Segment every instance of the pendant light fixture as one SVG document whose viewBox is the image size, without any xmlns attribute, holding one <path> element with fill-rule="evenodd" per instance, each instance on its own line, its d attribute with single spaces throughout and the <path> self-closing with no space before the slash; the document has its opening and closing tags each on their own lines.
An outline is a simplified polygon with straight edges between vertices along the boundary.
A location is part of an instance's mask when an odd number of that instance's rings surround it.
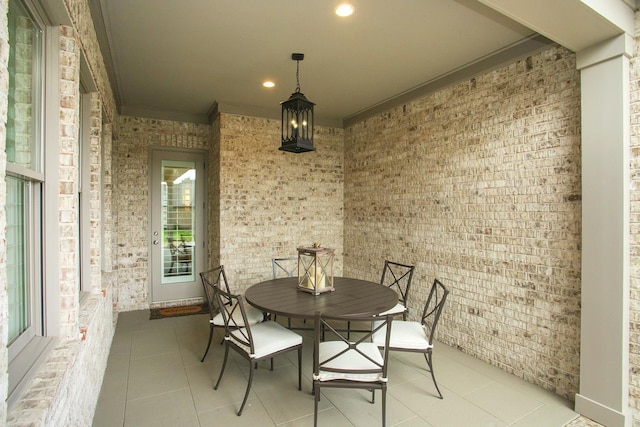
<svg viewBox="0 0 640 427">
<path fill-rule="evenodd" d="M 304 54 L 300 53 L 292 53 L 292 60 L 296 60 L 296 91 L 285 101 L 281 102 L 282 109 L 281 126 L 281 145 L 280 150 L 296 153 L 315 151 L 313 144 L 314 103 L 310 102 L 300 91 L 299 74 L 299 61 L 304 60 Z"/>
</svg>

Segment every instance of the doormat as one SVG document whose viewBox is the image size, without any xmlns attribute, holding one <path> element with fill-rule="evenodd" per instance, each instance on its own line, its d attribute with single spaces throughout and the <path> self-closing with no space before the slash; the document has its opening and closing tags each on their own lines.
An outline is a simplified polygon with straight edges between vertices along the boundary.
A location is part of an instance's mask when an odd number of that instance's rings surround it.
<svg viewBox="0 0 640 427">
<path fill-rule="evenodd" d="M 171 307 L 158 308 L 154 308 L 150 309 L 150 320 L 160 319 L 164 318 L 184 316 L 198 314 L 207 314 L 209 311 L 207 303 L 199 305 L 194 305 Z"/>
</svg>

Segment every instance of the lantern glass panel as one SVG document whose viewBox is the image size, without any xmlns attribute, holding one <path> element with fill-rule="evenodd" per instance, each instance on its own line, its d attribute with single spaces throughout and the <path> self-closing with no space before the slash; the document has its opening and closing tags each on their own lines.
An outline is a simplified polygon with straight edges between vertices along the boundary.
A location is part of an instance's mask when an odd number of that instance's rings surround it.
<svg viewBox="0 0 640 427">
<path fill-rule="evenodd" d="M 281 103 L 282 107 L 281 124 L 281 131 L 282 137 L 280 150 L 300 153 L 298 152 L 314 151 L 313 142 L 313 108 L 314 104 L 306 99 L 302 93 L 298 92 L 294 92 L 288 100 Z"/>
<path fill-rule="evenodd" d="M 334 249 L 326 248 L 318 248 L 298 247 L 298 289 L 316 295 L 335 290 L 333 286 L 333 271 Z"/>
</svg>

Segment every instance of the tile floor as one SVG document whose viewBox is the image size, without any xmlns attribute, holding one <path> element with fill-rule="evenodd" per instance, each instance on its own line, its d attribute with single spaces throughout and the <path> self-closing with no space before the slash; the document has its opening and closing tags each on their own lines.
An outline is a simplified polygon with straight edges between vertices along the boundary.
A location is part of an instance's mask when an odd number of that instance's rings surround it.
<svg viewBox="0 0 640 427">
<path fill-rule="evenodd" d="M 274 371 L 270 371 L 266 361 L 259 366 L 248 402 L 241 417 L 236 415 L 246 387 L 247 365 L 245 360 L 236 356 L 230 359 L 219 389 L 214 391 L 212 386 L 218 375 L 224 351 L 220 345 L 221 331 L 217 332 L 205 362 L 200 363 L 208 335 L 208 315 L 197 315 L 150 321 L 147 310 L 120 313 L 93 425 L 97 427 L 130 426 L 134 427 L 155 426 L 313 426 L 313 398 L 311 394 L 312 340 L 310 331 L 298 331 L 304 336 L 303 367 L 303 391 L 297 391 L 296 352 L 276 357 Z M 437 344 L 434 356 L 436 376 L 445 399 L 438 399 L 422 355 L 409 353 L 391 353 L 387 410 L 387 426 L 448 426 L 598 426 L 572 411 L 572 403 L 445 345 Z M 366 400 L 370 393 L 360 390 L 324 389 L 322 395 L 318 422 L 319 426 L 381 426 L 380 392 L 373 405 Z"/>
</svg>

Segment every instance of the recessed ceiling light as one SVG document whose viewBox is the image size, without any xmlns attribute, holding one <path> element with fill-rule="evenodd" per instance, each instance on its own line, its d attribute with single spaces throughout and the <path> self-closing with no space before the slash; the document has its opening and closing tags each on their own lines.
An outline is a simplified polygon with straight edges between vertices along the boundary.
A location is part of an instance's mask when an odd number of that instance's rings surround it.
<svg viewBox="0 0 640 427">
<path fill-rule="evenodd" d="M 262 85 L 267 88 L 271 88 L 275 87 L 275 83 L 272 81 L 264 81 Z"/>
<path fill-rule="evenodd" d="M 338 5 L 335 10 L 336 15 L 340 16 L 341 17 L 346 17 L 352 15 L 354 11 L 354 9 L 353 5 L 347 3 L 343 3 L 339 5 Z"/>
</svg>

